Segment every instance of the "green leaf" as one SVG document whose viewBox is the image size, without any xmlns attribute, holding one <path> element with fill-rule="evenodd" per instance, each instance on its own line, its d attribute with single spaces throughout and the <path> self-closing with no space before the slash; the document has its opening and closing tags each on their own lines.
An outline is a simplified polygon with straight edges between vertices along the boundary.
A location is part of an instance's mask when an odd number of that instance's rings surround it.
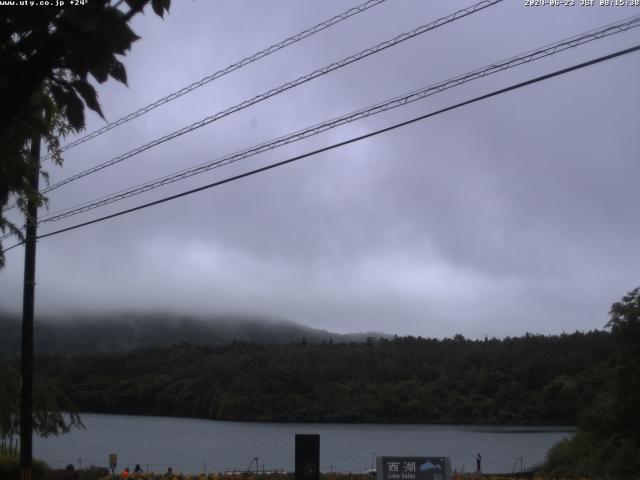
<svg viewBox="0 0 640 480">
<path fill-rule="evenodd" d="M 131 44 L 141 37 L 135 34 L 121 14 L 117 11 L 106 11 L 100 29 L 100 36 L 104 39 L 108 40 L 110 51 L 117 54 L 124 54 L 131 48 Z"/>
<path fill-rule="evenodd" d="M 65 99 L 66 93 L 64 89 L 56 85 L 51 85 L 50 90 L 54 101 L 57 105 L 57 106 L 60 111 L 65 104 Z"/>
<path fill-rule="evenodd" d="M 125 0 L 130 9 L 136 9 L 142 6 L 148 2 L 148 0 Z"/>
<path fill-rule="evenodd" d="M 95 31 L 99 27 L 100 21 L 97 12 L 87 9 L 67 8 L 62 14 L 59 21 L 62 23 L 66 23 L 78 31 L 88 33 Z"/>
<path fill-rule="evenodd" d="M 107 63 L 103 61 L 103 62 L 96 63 L 90 67 L 89 71 L 99 83 L 104 83 L 108 78 L 110 67 Z"/>
<path fill-rule="evenodd" d="M 127 85 L 127 77 L 126 70 L 124 66 L 120 61 L 113 59 L 109 69 L 109 74 L 115 79 L 126 85 Z"/>
<path fill-rule="evenodd" d="M 86 81 L 75 81 L 71 83 L 64 81 L 58 81 L 58 83 L 49 85 L 51 96 L 58 110 L 65 114 L 72 128 L 77 131 L 83 128 L 85 124 L 84 111 L 84 105 L 82 101 L 75 92 L 74 89 L 78 91 L 84 98 L 84 94 L 78 89 L 77 84 L 86 83 L 90 89 L 87 89 L 82 86 L 79 88 L 84 90 L 89 96 L 93 88 Z M 97 95 L 94 90 L 93 93 L 96 97 L 95 101 L 97 105 Z"/>
<path fill-rule="evenodd" d="M 99 104 L 96 90 L 94 88 L 90 83 L 84 80 L 73 81 L 72 84 L 73 88 L 78 92 L 84 101 L 87 106 L 92 110 L 100 115 L 104 120 L 104 116 L 101 110 L 100 104 Z"/>
<path fill-rule="evenodd" d="M 156 14 L 162 18 L 163 18 L 164 12 L 164 0 L 152 0 L 151 4 L 153 9 Z"/>
<path fill-rule="evenodd" d="M 72 128 L 77 131 L 81 130 L 85 126 L 84 107 L 83 103 L 74 90 L 70 90 L 65 97 L 66 103 L 66 108 L 65 110 L 67 118 Z"/>
</svg>

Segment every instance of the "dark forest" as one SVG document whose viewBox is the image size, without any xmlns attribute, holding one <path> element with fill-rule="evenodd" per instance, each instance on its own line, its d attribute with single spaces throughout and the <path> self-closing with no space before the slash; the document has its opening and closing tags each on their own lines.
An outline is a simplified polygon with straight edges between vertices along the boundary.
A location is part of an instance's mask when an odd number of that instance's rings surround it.
<svg viewBox="0 0 640 480">
<path fill-rule="evenodd" d="M 197 417 L 214 419 L 258 421 L 471 423 L 494 424 L 575 424 L 580 411 L 605 389 L 611 375 L 613 342 L 609 333 L 596 331 L 556 336 L 526 335 L 520 338 L 469 340 L 459 336 L 442 340 L 407 337 L 391 339 L 369 339 L 363 342 L 336 343 L 331 340 L 316 343 L 305 340 L 284 345 L 237 342 L 216 346 L 177 345 L 166 347 L 140 349 L 127 353 L 45 357 L 36 364 L 39 375 L 59 382 L 80 411 L 89 412 Z"/>
</svg>

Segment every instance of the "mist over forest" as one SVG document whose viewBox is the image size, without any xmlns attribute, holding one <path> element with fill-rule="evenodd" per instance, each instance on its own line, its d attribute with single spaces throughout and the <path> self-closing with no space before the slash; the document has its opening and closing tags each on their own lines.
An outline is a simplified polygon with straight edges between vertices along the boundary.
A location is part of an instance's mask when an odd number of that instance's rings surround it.
<svg viewBox="0 0 640 480">
<path fill-rule="evenodd" d="M 251 342 L 262 344 L 283 344 L 305 340 L 313 342 L 329 341 L 338 342 L 363 341 L 369 338 L 391 337 L 386 334 L 375 332 L 340 334 L 313 328 L 287 321 L 257 317 L 221 315 L 206 318 L 166 314 L 112 313 L 63 315 L 36 318 L 34 329 L 35 355 L 74 355 L 88 353 L 120 353 L 146 347 L 157 347 L 184 344 L 216 346 L 234 341 Z M 20 349 L 21 328 L 20 317 L 14 314 L 0 312 L 0 357 L 10 357 L 19 355 Z"/>
<path fill-rule="evenodd" d="M 487 424 L 576 424 L 581 411 L 610 386 L 614 345 L 611 333 L 600 331 L 545 336 L 528 333 L 520 337 L 467 339 L 460 335 L 442 339 L 401 337 L 371 333 L 342 335 L 291 323 L 250 318 L 214 318 L 207 321 L 187 317 L 130 315 L 36 321 L 36 373 L 58 383 L 81 412 L 195 417 L 222 420 L 336 422 L 476 423 Z M 0 352 L 7 362 L 17 361 L 20 333 L 18 319 L 4 314 L 0 320 Z"/>
</svg>

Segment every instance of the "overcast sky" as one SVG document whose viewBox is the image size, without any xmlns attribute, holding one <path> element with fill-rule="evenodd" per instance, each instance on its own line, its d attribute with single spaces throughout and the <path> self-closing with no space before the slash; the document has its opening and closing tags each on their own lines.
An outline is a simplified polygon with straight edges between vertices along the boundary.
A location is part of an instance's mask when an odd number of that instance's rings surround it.
<svg viewBox="0 0 640 480">
<path fill-rule="evenodd" d="M 338 332 L 369 331 L 442 337 L 459 333 L 471 337 L 570 332 L 604 327 L 610 305 L 640 283 L 640 221 L 639 53 L 634 53 L 245 179 L 109 221 L 41 240 L 38 244 L 36 314 L 127 310 L 197 314 L 239 313 L 285 319 Z M 281 94 L 51 193 L 49 213 L 236 151 L 640 12 L 638 7 L 524 7 L 524 0 L 508 0 Z M 112 81 L 97 88 L 109 122 L 304 29 L 349 9 L 356 1 L 175 1 L 164 22 L 149 11 L 132 23 L 141 38 L 124 60 L 129 75 L 129 88 Z M 63 169 L 47 164 L 52 183 L 351 54 L 475 3 L 455 0 L 389 0 L 380 5 L 220 79 L 67 153 Z M 640 43 L 639 28 L 469 84 L 238 163 L 39 229 L 43 233 L 211 182 L 380 128 L 526 79 Z M 0 273 L 0 305 L 3 310 L 21 311 L 23 248 L 7 252 L 7 268 Z M 105 124 L 99 117 L 88 115 L 88 132 Z"/>
</svg>

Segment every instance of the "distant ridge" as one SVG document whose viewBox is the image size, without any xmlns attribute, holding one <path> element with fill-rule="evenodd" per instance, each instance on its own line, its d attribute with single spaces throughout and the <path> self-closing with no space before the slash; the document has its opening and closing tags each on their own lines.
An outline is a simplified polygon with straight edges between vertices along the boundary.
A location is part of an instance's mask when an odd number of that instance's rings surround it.
<svg viewBox="0 0 640 480">
<path fill-rule="evenodd" d="M 158 347 L 184 344 L 216 346 L 235 341 L 264 344 L 284 344 L 304 341 L 313 342 L 329 341 L 339 343 L 364 341 L 368 338 L 391 338 L 391 335 L 374 332 L 339 334 L 287 321 L 253 317 L 231 316 L 216 316 L 207 318 L 183 315 L 120 313 L 116 314 L 78 314 L 66 317 L 53 317 L 37 318 L 34 331 L 36 355 L 71 355 L 91 353 L 122 353 L 146 347 Z M 21 325 L 19 316 L 0 312 L 0 357 L 14 357 L 20 354 Z"/>
</svg>

